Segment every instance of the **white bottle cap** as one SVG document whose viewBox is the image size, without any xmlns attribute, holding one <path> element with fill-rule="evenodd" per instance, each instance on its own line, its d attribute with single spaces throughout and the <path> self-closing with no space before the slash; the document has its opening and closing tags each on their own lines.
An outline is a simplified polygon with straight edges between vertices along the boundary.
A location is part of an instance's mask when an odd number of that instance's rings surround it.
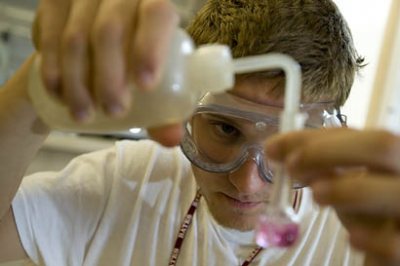
<svg viewBox="0 0 400 266">
<path fill-rule="evenodd" d="M 213 44 L 201 46 L 189 57 L 189 64 L 188 73 L 191 88 L 203 92 L 218 92 L 234 87 L 234 73 L 231 53 L 229 47 L 225 45 Z"/>
</svg>

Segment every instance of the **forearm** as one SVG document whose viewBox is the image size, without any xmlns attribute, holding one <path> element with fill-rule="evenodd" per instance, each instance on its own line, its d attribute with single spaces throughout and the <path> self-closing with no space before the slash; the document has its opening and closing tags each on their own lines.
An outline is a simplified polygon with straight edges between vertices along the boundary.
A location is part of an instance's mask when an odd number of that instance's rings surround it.
<svg viewBox="0 0 400 266">
<path fill-rule="evenodd" d="M 46 138 L 49 132 L 48 127 L 43 124 L 37 116 L 29 100 L 27 92 L 27 88 L 29 73 L 29 67 L 33 58 L 29 58 L 19 70 L 0 90 L 0 186 L 0 219 L 5 215 L 18 188 L 25 171 Z"/>
</svg>

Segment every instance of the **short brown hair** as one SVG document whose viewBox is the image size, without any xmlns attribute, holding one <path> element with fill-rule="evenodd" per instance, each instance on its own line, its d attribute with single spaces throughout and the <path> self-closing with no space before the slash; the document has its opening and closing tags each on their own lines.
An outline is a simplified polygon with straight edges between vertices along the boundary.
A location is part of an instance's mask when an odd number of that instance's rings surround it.
<svg viewBox="0 0 400 266">
<path fill-rule="evenodd" d="M 220 43 L 230 46 L 234 57 L 238 57 L 276 52 L 283 53 L 291 56 L 301 64 L 303 77 L 303 95 L 310 100 L 317 100 L 323 96 L 330 97 L 335 100 L 337 106 L 343 105 L 349 94 L 356 73 L 361 66 L 363 59 L 359 57 L 354 47 L 351 34 L 346 22 L 335 4 L 329 0 L 209 0 L 199 12 L 190 24 L 187 29 L 197 45 L 209 43 Z"/>
</svg>

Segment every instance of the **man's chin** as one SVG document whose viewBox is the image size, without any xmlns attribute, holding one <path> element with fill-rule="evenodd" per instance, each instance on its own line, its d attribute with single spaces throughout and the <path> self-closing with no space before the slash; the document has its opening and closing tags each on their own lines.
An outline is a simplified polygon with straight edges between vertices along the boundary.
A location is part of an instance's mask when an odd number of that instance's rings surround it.
<svg viewBox="0 0 400 266">
<path fill-rule="evenodd" d="M 217 223 L 224 227 L 241 231 L 247 231 L 254 230 L 257 221 L 261 211 L 263 205 L 257 206 L 244 206 L 247 208 L 239 208 L 236 206 L 230 206 L 233 205 L 229 202 L 227 202 L 225 198 L 217 198 L 214 200 L 209 200 L 205 197 L 209 211 Z M 218 202 L 218 204 L 214 203 Z"/>
<path fill-rule="evenodd" d="M 234 229 L 240 231 L 249 231 L 254 230 L 255 225 L 256 221 L 256 217 L 250 216 L 252 217 L 245 217 L 241 215 L 233 215 L 225 216 L 219 212 L 220 213 L 218 213 L 211 211 L 211 213 L 218 224 L 226 228 Z"/>
</svg>

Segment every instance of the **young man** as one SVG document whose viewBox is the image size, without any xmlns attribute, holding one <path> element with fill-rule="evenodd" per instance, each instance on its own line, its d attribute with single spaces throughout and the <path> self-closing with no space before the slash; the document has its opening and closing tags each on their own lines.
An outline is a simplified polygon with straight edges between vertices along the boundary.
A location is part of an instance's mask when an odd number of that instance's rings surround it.
<svg viewBox="0 0 400 266">
<path fill-rule="evenodd" d="M 19 186 L 25 166 L 44 139 L 49 129 L 35 116 L 26 93 L 28 70 L 32 60 L 28 61 L 5 86 L 0 99 L 2 115 L 0 133 L 5 144 L 0 162 L 7 162 L 1 170 L 1 197 L 2 224 L 0 230 L 0 244 L 6 246 L 0 253 L 0 261 L 28 258 L 36 264 L 53 265 L 173 265 L 288 265 L 362 265 L 363 257 L 352 250 L 347 241 L 347 234 L 332 209 L 319 207 L 313 203 L 309 189 L 294 189 L 292 195 L 293 206 L 301 221 L 301 236 L 294 246 L 288 249 L 260 248 L 254 243 L 254 227 L 257 219 L 269 203 L 271 188 L 271 170 L 263 149 L 266 139 L 276 132 L 277 124 L 264 122 L 274 120 L 283 103 L 284 76 L 277 70 L 238 76 L 234 87 L 222 95 L 208 95 L 202 99 L 206 112 L 198 110 L 194 113 L 182 142 L 182 148 L 167 149 L 149 140 L 136 142 L 120 141 L 113 148 L 78 157 L 59 173 L 38 173 L 25 178 Z M 341 106 L 347 97 L 359 64 L 348 28 L 336 6 L 330 1 L 224 1 L 210 0 L 202 9 L 187 29 L 197 44 L 218 42 L 229 45 L 235 57 L 274 52 L 289 54 L 301 64 L 303 76 L 303 91 L 302 100 L 310 117 L 307 124 L 313 127 L 323 127 L 324 110 Z M 86 116 L 82 103 L 76 105 L 77 95 L 90 98 L 86 92 L 77 91 L 83 87 L 63 65 L 62 69 L 63 93 L 61 97 L 69 106 L 78 119 Z M 98 66 L 94 66 L 95 89 L 111 84 L 101 85 Z M 252 119 L 255 115 L 266 125 L 260 131 Z M 44 76 L 49 82 L 49 71 L 45 65 Z M 62 56 L 61 64 L 73 59 Z M 71 21 L 65 24 L 67 34 Z M 120 108 L 104 108 L 112 112 Z M 51 64 L 49 55 L 45 64 Z M 99 8 L 99 15 L 106 9 Z M 94 38 L 98 42 L 107 40 Z M 227 112 L 228 107 L 235 113 Z"/>
</svg>

